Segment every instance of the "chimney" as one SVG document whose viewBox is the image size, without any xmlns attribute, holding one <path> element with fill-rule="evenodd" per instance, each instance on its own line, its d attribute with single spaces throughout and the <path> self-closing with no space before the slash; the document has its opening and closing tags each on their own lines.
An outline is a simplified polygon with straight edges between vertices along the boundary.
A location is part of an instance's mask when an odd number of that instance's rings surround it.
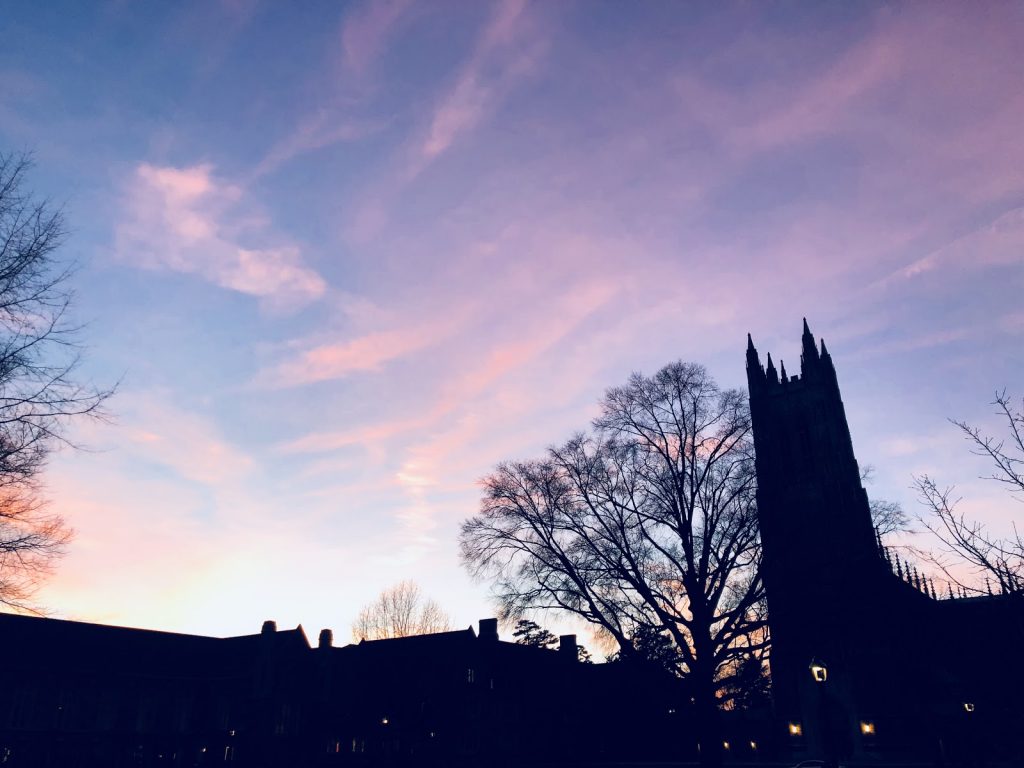
<svg viewBox="0 0 1024 768">
<path fill-rule="evenodd" d="M 558 651 L 561 657 L 567 661 L 575 662 L 578 661 L 578 649 L 576 641 L 576 635 L 573 634 L 569 635 L 563 635 L 559 637 L 559 646 Z"/>
<path fill-rule="evenodd" d="M 332 630 L 328 628 L 325 628 L 320 631 L 318 641 L 318 648 L 331 648 L 333 645 L 333 634 Z"/>
<path fill-rule="evenodd" d="M 270 634 L 276 633 L 277 629 L 276 625 L 276 621 L 272 620 L 265 620 L 262 626 L 261 634 L 265 635 Z"/>
<path fill-rule="evenodd" d="M 498 620 L 495 618 L 488 618 L 479 620 L 479 631 L 478 636 L 481 641 L 490 642 L 497 642 L 499 638 L 498 631 Z"/>
</svg>

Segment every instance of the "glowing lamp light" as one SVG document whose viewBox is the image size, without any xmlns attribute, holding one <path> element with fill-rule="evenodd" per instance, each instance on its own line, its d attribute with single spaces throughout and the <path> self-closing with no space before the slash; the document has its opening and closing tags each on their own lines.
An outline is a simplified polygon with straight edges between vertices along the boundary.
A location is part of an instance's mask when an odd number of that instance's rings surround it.
<svg viewBox="0 0 1024 768">
<path fill-rule="evenodd" d="M 870 721 L 860 721 L 860 730 L 863 735 L 867 736 L 874 735 L 876 731 L 875 724 Z"/>
<path fill-rule="evenodd" d="M 729 750 L 730 748 L 730 742 L 728 741 L 723 741 L 723 749 L 725 750 Z"/>
<path fill-rule="evenodd" d="M 975 704 L 972 702 L 964 702 L 963 707 L 964 711 L 968 713 L 973 713 L 975 710 Z"/>
<path fill-rule="evenodd" d="M 788 725 L 788 731 L 791 736 L 798 736 L 802 735 L 802 727 L 801 723 L 797 722 L 790 722 Z"/>
<path fill-rule="evenodd" d="M 387 716 L 385 716 L 381 718 L 381 724 L 383 725 L 387 725 L 389 724 L 389 720 Z"/>
<path fill-rule="evenodd" d="M 750 741 L 749 743 L 750 749 L 754 751 L 758 750 L 757 749 L 757 745 L 756 741 Z"/>
<path fill-rule="evenodd" d="M 818 683 L 825 683 L 827 679 L 827 667 L 822 663 L 813 659 L 808 667 L 814 680 Z"/>
</svg>

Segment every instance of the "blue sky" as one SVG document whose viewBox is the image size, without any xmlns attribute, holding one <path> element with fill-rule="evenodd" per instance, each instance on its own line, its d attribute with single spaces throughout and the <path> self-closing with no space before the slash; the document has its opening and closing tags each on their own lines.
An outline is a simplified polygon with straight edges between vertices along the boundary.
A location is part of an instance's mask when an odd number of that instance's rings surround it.
<svg viewBox="0 0 1024 768">
<path fill-rule="evenodd" d="M 112 425 L 80 425 L 73 436 L 92 450 L 60 453 L 49 471 L 50 496 L 79 534 L 42 598 L 61 616 L 215 634 L 255 631 L 264 618 L 345 633 L 359 606 L 399 579 L 414 578 L 464 625 L 491 614 L 487 594 L 457 566 L 456 526 L 477 508 L 477 480 L 500 459 L 530 457 L 588 423 L 603 388 L 678 358 L 705 363 L 724 386 L 742 386 L 745 334 L 795 368 L 802 316 L 826 339 L 836 361 L 859 460 L 877 467 L 870 493 L 916 506 L 908 486 L 915 471 L 958 485 L 971 512 L 1004 529 L 1020 510 L 976 477 L 982 473 L 946 417 L 995 426 L 989 403 L 996 388 L 1020 389 L 1024 223 L 1024 59 L 1024 12 L 1019 4 L 709 4 L 582 2 L 364 2 L 282 4 L 237 0 L 215 3 L 9 3 L 0 35 L 0 148 L 35 152 L 35 190 L 65 204 L 72 233 L 63 254 L 79 264 L 77 315 L 88 323 L 88 374 L 102 383 L 123 378 Z"/>
</svg>

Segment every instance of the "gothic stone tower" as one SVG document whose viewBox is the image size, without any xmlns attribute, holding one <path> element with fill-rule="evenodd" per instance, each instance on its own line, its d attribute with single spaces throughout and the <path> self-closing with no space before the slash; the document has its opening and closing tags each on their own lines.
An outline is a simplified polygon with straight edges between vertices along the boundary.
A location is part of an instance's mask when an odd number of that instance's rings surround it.
<svg viewBox="0 0 1024 768">
<path fill-rule="evenodd" d="M 809 756 L 900 753 L 919 759 L 934 754 L 977 753 L 979 742 L 971 741 L 981 719 L 965 715 L 965 701 L 985 713 L 996 742 L 1024 756 L 1016 737 L 1024 717 L 1019 691 L 1024 689 L 1024 666 L 1019 653 L 993 653 L 994 648 L 1019 648 L 1024 625 L 1021 593 L 938 599 L 933 585 L 883 547 L 873 528 L 867 494 L 862 486 L 834 365 L 823 341 L 818 347 L 804 320 L 800 375 L 788 376 L 784 364 L 777 370 L 769 354 L 764 367 L 749 335 L 746 355 L 750 405 L 756 453 L 757 497 L 770 634 L 773 699 L 780 726 L 803 732 L 791 745 Z M 813 660 L 827 665 L 827 685 L 816 684 L 808 668 Z M 999 656 L 999 674 L 993 674 L 992 661 Z"/>
<path fill-rule="evenodd" d="M 747 372 L 756 454 L 758 512 L 763 544 L 763 566 L 773 647 L 771 664 L 775 705 L 779 715 L 804 728 L 819 715 L 814 682 L 808 670 L 811 660 L 823 661 L 828 667 L 829 688 L 845 721 L 857 718 L 854 688 L 864 662 L 864 619 L 873 612 L 864 603 L 866 594 L 876 593 L 892 575 L 880 552 L 853 447 L 833 362 L 823 340 L 819 349 L 804 320 L 800 375 L 787 375 L 784 363 L 777 372 L 770 354 L 764 367 L 748 334 Z M 822 723 L 810 723 L 812 730 L 823 731 Z"/>
</svg>

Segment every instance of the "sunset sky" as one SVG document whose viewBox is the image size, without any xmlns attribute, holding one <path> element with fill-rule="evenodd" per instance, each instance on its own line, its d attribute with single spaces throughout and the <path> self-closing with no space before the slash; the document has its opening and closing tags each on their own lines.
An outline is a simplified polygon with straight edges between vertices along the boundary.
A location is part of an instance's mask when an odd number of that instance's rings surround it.
<svg viewBox="0 0 1024 768">
<path fill-rule="evenodd" d="M 71 235 L 62 255 L 78 263 L 76 319 L 87 322 L 87 376 L 104 385 L 123 378 L 109 425 L 78 424 L 71 436 L 89 450 L 60 452 L 47 473 L 52 502 L 78 531 L 69 553 L 40 598 L 57 616 L 215 635 L 257 632 L 263 619 L 346 635 L 358 608 L 394 581 L 414 578 L 464 626 L 493 613 L 485 585 L 474 584 L 457 562 L 457 527 L 478 505 L 478 479 L 501 459 L 529 458 L 590 422 L 603 389 L 678 358 L 704 363 L 723 386 L 744 386 L 745 333 L 796 371 L 802 316 L 827 342 L 836 362 L 858 459 L 877 468 L 870 492 L 914 508 L 911 474 L 928 471 L 963 494 L 965 509 L 1004 529 L 1022 508 L 976 477 L 984 472 L 946 417 L 997 427 L 989 404 L 996 388 L 1024 395 L 1024 4 L 919 3 L 419 2 L 388 0 L 349 2 L 42 3 L 14 0 L 0 18 L 0 149 L 33 151 L 32 188 L 66 206 Z"/>
</svg>

